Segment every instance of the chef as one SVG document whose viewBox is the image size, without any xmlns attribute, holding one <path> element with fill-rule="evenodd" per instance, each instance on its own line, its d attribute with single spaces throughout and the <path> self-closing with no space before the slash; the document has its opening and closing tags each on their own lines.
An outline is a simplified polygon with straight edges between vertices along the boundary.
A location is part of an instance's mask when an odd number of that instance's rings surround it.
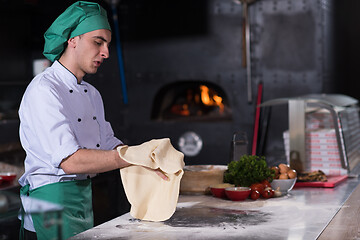
<svg viewBox="0 0 360 240">
<path fill-rule="evenodd" d="M 123 143 L 116 138 L 110 125 L 105 119 L 102 99 L 100 93 L 91 85 L 83 80 L 84 75 L 96 73 L 103 61 L 109 57 L 109 46 L 111 39 L 111 31 L 106 12 L 99 4 L 90 2 L 79 1 L 67 8 L 53 23 L 44 35 L 45 43 L 43 55 L 54 63 L 42 73 L 34 77 L 24 93 L 19 109 L 20 125 L 20 138 L 22 146 L 26 152 L 25 167 L 25 172 L 18 181 L 22 187 L 20 191 L 23 204 L 26 196 L 59 204 L 64 207 L 62 215 L 62 238 L 66 239 L 93 226 L 91 179 L 95 174 L 129 166 L 130 164 L 121 158 L 115 148 Z M 21 238 L 30 239 L 53 239 L 57 233 L 43 226 L 42 216 L 22 214 L 21 218 L 23 227 L 20 233 Z M 157 168 L 156 173 L 166 181 L 167 177 Z M 27 211 L 24 203 L 23 208 Z"/>
</svg>

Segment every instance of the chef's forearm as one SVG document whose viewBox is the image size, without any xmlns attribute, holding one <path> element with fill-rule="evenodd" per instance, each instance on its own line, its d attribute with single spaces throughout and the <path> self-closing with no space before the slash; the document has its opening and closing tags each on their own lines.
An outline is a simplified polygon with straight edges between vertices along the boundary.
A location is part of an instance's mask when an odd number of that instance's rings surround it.
<svg viewBox="0 0 360 240">
<path fill-rule="evenodd" d="M 80 149 L 61 162 L 60 166 L 64 171 L 64 172 L 68 174 L 95 173 L 99 173 L 125 167 L 130 165 L 129 163 L 120 158 L 119 153 L 115 150 L 102 150 L 84 149 Z"/>
</svg>

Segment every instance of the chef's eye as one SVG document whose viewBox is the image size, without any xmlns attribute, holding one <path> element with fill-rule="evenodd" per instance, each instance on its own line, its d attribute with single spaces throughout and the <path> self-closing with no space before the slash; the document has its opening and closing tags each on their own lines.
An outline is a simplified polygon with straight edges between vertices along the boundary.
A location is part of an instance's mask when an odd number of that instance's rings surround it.
<svg viewBox="0 0 360 240">
<path fill-rule="evenodd" d="M 95 40 L 95 44 L 99 46 L 103 43 L 96 41 Z"/>
</svg>

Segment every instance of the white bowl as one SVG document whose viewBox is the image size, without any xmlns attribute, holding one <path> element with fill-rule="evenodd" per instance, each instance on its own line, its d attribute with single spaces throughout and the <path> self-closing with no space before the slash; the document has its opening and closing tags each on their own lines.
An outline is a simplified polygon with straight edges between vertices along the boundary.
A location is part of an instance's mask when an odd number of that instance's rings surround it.
<svg viewBox="0 0 360 240">
<path fill-rule="evenodd" d="M 271 185 L 272 189 L 277 190 L 278 186 L 279 188 L 280 192 L 284 194 L 288 193 L 294 186 L 296 182 L 297 178 L 293 178 L 295 179 L 274 179 L 271 183 Z"/>
</svg>

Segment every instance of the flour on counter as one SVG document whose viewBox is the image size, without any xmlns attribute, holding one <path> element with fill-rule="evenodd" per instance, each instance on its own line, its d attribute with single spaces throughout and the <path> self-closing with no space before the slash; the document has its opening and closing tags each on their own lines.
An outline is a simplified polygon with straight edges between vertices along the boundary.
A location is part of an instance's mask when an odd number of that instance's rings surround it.
<svg viewBox="0 0 360 240">
<path fill-rule="evenodd" d="M 181 202 L 183 203 L 178 203 L 177 205 L 177 209 L 182 208 L 192 207 L 193 206 L 200 203 L 201 202 Z"/>
<path fill-rule="evenodd" d="M 317 235 L 337 210 L 338 206 L 326 203 L 321 203 L 321 208 L 314 205 L 309 205 L 299 196 L 288 194 L 289 195 L 278 198 L 264 200 L 260 199 L 255 201 L 249 199 L 241 202 L 233 202 L 229 200 L 218 199 L 208 196 L 182 196 L 179 202 L 175 213 L 169 220 L 162 222 L 153 222 L 143 221 L 132 218 L 130 214 L 123 215 L 104 224 L 100 225 L 81 234 L 73 239 L 107 239 L 154 240 L 179 240 L 188 239 L 205 240 L 225 239 L 229 240 L 240 239 L 315 239 Z M 309 233 L 309 229 L 314 232 Z"/>
</svg>

